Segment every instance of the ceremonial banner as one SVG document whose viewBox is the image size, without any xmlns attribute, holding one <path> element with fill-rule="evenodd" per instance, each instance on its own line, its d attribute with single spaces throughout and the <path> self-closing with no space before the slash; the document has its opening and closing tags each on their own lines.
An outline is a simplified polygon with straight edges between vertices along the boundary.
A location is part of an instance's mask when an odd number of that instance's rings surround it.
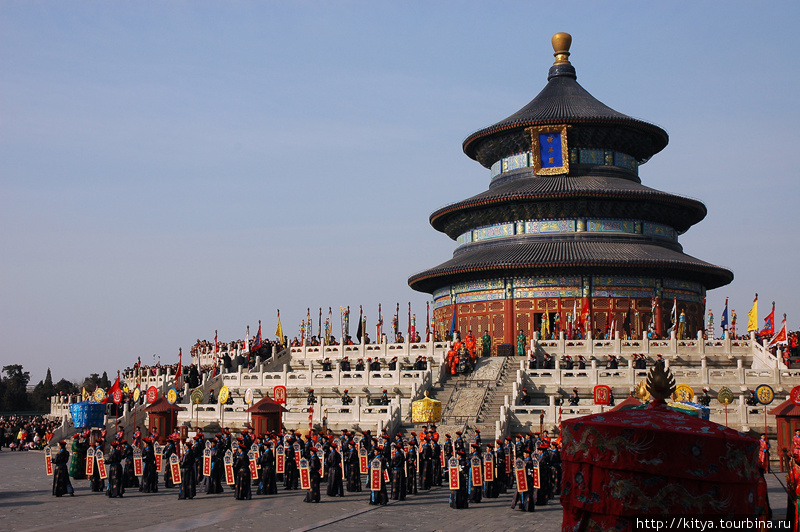
<svg viewBox="0 0 800 532">
<path fill-rule="evenodd" d="M 693 389 L 688 385 L 684 384 L 680 384 L 676 386 L 675 395 L 678 401 L 685 401 L 692 402 L 694 399 L 694 394 Z"/>
<path fill-rule="evenodd" d="M 285 451 L 283 446 L 278 446 L 276 449 L 276 474 L 283 474 L 285 471 Z"/>
<path fill-rule="evenodd" d="M 448 479 L 449 477 L 449 490 L 458 490 L 460 487 L 459 468 L 458 459 L 454 458 L 449 459 Z"/>
<path fill-rule="evenodd" d="M 224 463 L 226 482 L 229 485 L 235 485 L 235 479 L 232 464 L 232 454 L 230 450 L 228 450 L 225 455 L 223 461 Z"/>
<path fill-rule="evenodd" d="M 447 467 L 446 460 L 445 452 L 443 447 L 440 451 L 440 458 L 441 466 L 443 469 Z"/>
<path fill-rule="evenodd" d="M 390 483 L 390 479 L 389 477 L 388 470 L 384 470 L 383 473 L 385 483 L 388 484 Z"/>
<path fill-rule="evenodd" d="M 359 452 L 360 474 L 367 474 L 369 469 L 368 464 L 368 451 L 364 448 L 360 448 Z"/>
<path fill-rule="evenodd" d="M 141 396 L 141 390 L 138 386 L 134 389 L 133 394 L 133 398 L 134 402 L 138 403 Z"/>
<path fill-rule="evenodd" d="M 319 468 L 320 476 L 321 478 L 325 476 L 325 458 L 324 453 L 321 449 L 317 451 L 317 456 L 319 457 L 320 461 L 320 470 Z"/>
<path fill-rule="evenodd" d="M 381 487 L 381 460 L 377 458 L 371 462 L 370 475 L 370 487 L 371 491 L 380 491 Z"/>
<path fill-rule="evenodd" d="M 180 484 L 182 480 L 181 479 L 181 473 L 179 461 L 177 454 L 170 455 L 169 466 L 171 469 L 172 478 L 172 482 L 176 484 Z"/>
<path fill-rule="evenodd" d="M 533 470 L 534 476 L 534 482 L 533 489 L 540 489 L 540 470 L 538 460 L 532 459 Z"/>
<path fill-rule="evenodd" d="M 112 399 L 113 403 L 119 405 L 122 400 L 123 396 L 123 394 L 122 390 L 117 387 L 112 393 Z"/>
<path fill-rule="evenodd" d="M 273 402 L 280 404 L 286 404 L 287 394 L 285 386 L 280 385 L 273 387 Z"/>
<path fill-rule="evenodd" d="M 593 392 L 594 400 L 595 405 L 610 405 L 611 390 L 609 386 L 605 385 L 596 385 Z"/>
<path fill-rule="evenodd" d="M 480 458 L 476 456 L 471 459 L 472 481 L 472 486 L 482 486 L 483 483 L 482 478 L 482 466 Z"/>
<path fill-rule="evenodd" d="M 150 386 L 147 390 L 146 397 L 146 401 L 151 404 L 155 402 L 158 398 L 158 389 L 154 386 Z"/>
<path fill-rule="evenodd" d="M 156 443 L 154 445 L 154 449 L 156 464 L 156 472 L 159 473 L 163 472 L 163 447 Z"/>
<path fill-rule="evenodd" d="M 45 449 L 45 453 L 46 471 L 47 476 L 53 476 L 52 451 L 48 445 Z"/>
<path fill-rule="evenodd" d="M 105 402 L 106 396 L 106 392 L 101 388 L 97 388 L 94 393 L 93 396 L 95 402 L 100 403 Z"/>
<path fill-rule="evenodd" d="M 526 475 L 525 466 L 523 460 L 519 459 L 515 461 L 515 470 L 517 485 L 517 491 L 522 492 L 528 491 L 527 479 Z"/>
<path fill-rule="evenodd" d="M 304 458 L 299 461 L 300 482 L 301 484 L 301 489 L 306 490 L 311 489 L 310 480 L 309 461 Z"/>
<path fill-rule="evenodd" d="M 175 387 L 171 386 L 167 391 L 166 395 L 168 403 L 171 405 L 173 405 L 177 402 L 178 398 L 178 393 Z"/>
<path fill-rule="evenodd" d="M 134 471 L 134 476 L 143 476 L 143 467 L 141 450 L 135 447 L 133 451 Z"/>
<path fill-rule="evenodd" d="M 257 443 L 253 443 L 250 450 L 254 453 L 256 460 L 257 458 L 257 461 L 260 456 L 259 448 Z"/>
<path fill-rule="evenodd" d="M 218 400 L 219 404 L 225 404 L 227 401 L 229 397 L 230 393 L 229 389 L 227 386 L 223 385 L 220 389 L 218 396 Z"/>
<path fill-rule="evenodd" d="M 293 444 L 293 448 L 295 455 L 295 459 L 296 463 L 299 463 L 302 457 L 301 456 L 301 448 L 298 442 Z"/>
<path fill-rule="evenodd" d="M 258 470 L 256 458 L 255 454 L 252 450 L 248 452 L 248 458 L 250 463 L 250 467 L 251 479 L 258 479 Z"/>
<path fill-rule="evenodd" d="M 492 453 L 486 452 L 484 455 L 484 476 L 486 482 L 490 482 L 494 481 L 494 457 Z"/>
<path fill-rule="evenodd" d="M 104 457 L 102 451 L 97 450 L 95 454 L 96 459 L 97 463 L 98 474 L 101 479 L 107 479 L 107 472 L 104 461 Z"/>
<path fill-rule="evenodd" d="M 506 474 L 511 474 L 512 456 L 508 455 L 507 455 L 504 462 L 505 464 L 505 470 Z"/>
<path fill-rule="evenodd" d="M 85 472 L 88 479 L 93 475 L 94 469 L 94 456 L 95 452 L 94 448 L 90 447 L 87 450 L 86 468 Z"/>
<path fill-rule="evenodd" d="M 203 449 L 203 475 L 207 477 L 211 475 L 211 449 Z"/>
</svg>

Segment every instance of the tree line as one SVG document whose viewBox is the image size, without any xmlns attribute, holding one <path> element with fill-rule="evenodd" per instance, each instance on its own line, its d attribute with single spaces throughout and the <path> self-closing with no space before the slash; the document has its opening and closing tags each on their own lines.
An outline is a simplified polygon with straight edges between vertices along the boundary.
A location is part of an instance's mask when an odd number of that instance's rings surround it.
<svg viewBox="0 0 800 532">
<path fill-rule="evenodd" d="M 63 378 L 54 384 L 49 367 L 45 379 L 36 384 L 32 391 L 28 392 L 28 387 L 30 380 L 29 372 L 23 370 L 23 366 L 18 364 L 3 366 L 0 376 L 0 412 L 50 412 L 50 397 L 61 393 L 65 395 L 80 393 L 83 387 L 91 394 L 98 386 L 108 390 L 111 383 L 105 371 L 101 375 L 97 373 L 92 373 L 81 382 L 72 382 Z"/>
</svg>

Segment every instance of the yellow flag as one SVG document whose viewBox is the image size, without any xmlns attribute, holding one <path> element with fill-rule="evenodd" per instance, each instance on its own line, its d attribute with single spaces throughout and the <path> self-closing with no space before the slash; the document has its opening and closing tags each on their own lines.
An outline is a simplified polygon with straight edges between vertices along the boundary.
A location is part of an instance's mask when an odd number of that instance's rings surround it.
<svg viewBox="0 0 800 532">
<path fill-rule="evenodd" d="M 278 337 L 278 341 L 281 342 L 283 341 L 283 332 L 280 318 L 280 314 L 278 310 L 278 321 L 275 335 Z"/>
<path fill-rule="evenodd" d="M 84 386 L 82 389 L 82 400 L 88 400 L 89 396 L 89 395 L 86 391 Z"/>
<path fill-rule="evenodd" d="M 747 330 L 748 332 L 753 330 L 758 331 L 758 309 L 757 311 L 758 303 L 758 298 L 756 294 L 751 310 L 747 313 L 748 319 L 748 325 Z"/>
</svg>

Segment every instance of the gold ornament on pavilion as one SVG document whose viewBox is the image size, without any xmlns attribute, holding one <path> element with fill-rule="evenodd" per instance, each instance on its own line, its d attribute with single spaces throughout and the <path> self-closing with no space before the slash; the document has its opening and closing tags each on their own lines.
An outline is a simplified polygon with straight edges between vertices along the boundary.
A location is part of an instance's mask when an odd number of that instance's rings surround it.
<svg viewBox="0 0 800 532">
<path fill-rule="evenodd" d="M 635 388 L 634 396 L 642 402 L 644 403 L 650 401 L 650 395 L 647 389 L 646 382 L 643 380 L 638 383 Z"/>
<path fill-rule="evenodd" d="M 685 401 L 692 402 L 694 399 L 694 391 L 689 385 L 681 384 L 676 387 L 675 396 L 676 401 Z"/>
<path fill-rule="evenodd" d="M 428 392 L 426 391 L 423 399 L 412 402 L 412 423 L 437 423 L 441 422 L 442 412 L 442 406 L 441 402 L 428 397 Z"/>
</svg>

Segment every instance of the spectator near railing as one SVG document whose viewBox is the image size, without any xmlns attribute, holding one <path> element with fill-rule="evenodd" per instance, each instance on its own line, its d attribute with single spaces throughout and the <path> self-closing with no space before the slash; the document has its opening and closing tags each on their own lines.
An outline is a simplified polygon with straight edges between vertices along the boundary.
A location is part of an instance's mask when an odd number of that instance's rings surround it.
<svg viewBox="0 0 800 532">
<path fill-rule="evenodd" d="M 41 416 L 23 416 L 13 415 L 11 416 L 0 416 L 0 450 L 5 446 L 12 450 L 40 450 L 49 442 L 54 430 L 61 426 L 61 419 L 48 419 Z"/>
</svg>

